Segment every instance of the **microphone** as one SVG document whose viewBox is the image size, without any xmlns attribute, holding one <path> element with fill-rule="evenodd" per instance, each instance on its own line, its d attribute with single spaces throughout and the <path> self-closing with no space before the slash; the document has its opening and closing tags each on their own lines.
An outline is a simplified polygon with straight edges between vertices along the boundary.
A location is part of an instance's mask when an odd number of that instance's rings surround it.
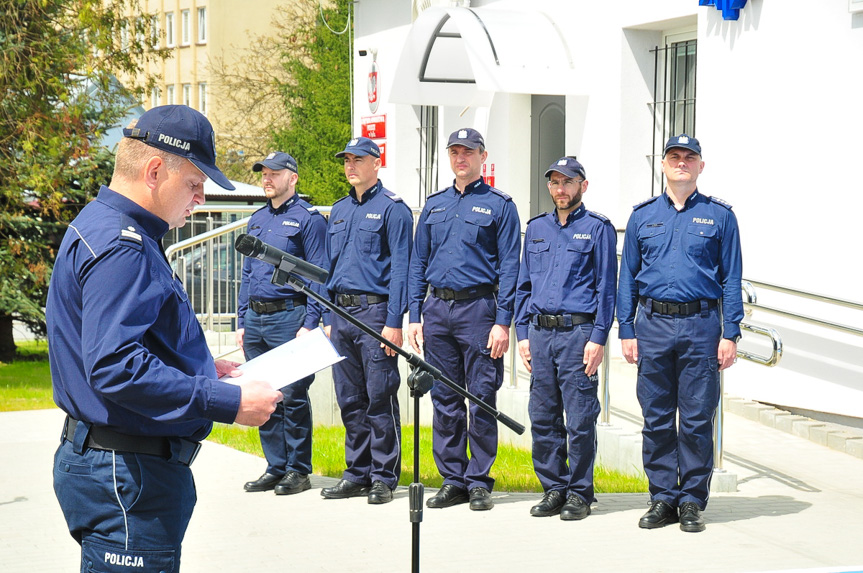
<svg viewBox="0 0 863 573">
<path fill-rule="evenodd" d="M 240 234 L 235 241 L 235 249 L 241 254 L 255 258 L 272 265 L 277 269 L 294 274 L 314 282 L 322 284 L 326 283 L 328 276 L 328 271 L 265 243 L 255 237 L 245 234 Z M 282 269 L 283 265 L 289 267 Z"/>
</svg>

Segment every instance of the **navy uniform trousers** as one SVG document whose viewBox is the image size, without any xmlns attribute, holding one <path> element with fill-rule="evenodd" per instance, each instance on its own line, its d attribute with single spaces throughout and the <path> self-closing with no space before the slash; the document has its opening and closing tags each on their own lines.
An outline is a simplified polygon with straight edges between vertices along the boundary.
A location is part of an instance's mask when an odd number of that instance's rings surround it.
<svg viewBox="0 0 863 573">
<path fill-rule="evenodd" d="M 315 378 L 313 374 L 281 389 L 284 396 L 267 422 L 259 428 L 261 443 L 268 464 L 267 472 L 273 475 L 283 475 L 292 470 L 306 476 L 312 472 L 312 442 L 313 420 L 308 391 Z M 298 330 L 302 327 L 306 312 L 306 305 L 300 304 L 289 309 L 273 313 L 260 314 L 249 308 L 245 315 L 243 345 L 245 356 L 248 361 L 295 338 Z"/>
<path fill-rule="evenodd" d="M 719 307 L 709 308 L 702 302 L 702 311 L 687 316 L 658 314 L 650 311 L 643 304 L 639 305 L 635 325 L 638 353 L 637 395 L 644 417 L 643 440 L 643 459 L 652 501 L 666 501 L 675 507 L 687 502 L 695 502 L 702 510 L 706 507 L 713 467 L 713 419 L 719 400 L 718 346 L 722 332 Z"/>
<path fill-rule="evenodd" d="M 583 360 L 585 346 L 593 329 L 592 322 L 572 327 L 547 328 L 534 325 L 530 327 L 529 337 L 532 360 L 529 405 L 532 439 L 532 454 L 535 471 L 544 491 L 558 490 L 566 497 L 571 494 L 577 495 L 589 504 L 594 502 L 594 462 L 596 454 L 596 423 L 600 410 L 597 392 L 598 377 L 586 375 Z"/>
<path fill-rule="evenodd" d="M 345 454 L 346 468 L 342 479 L 364 485 L 380 480 L 393 490 L 398 484 L 401 468 L 401 436 L 400 411 L 397 393 L 400 385 L 397 356 L 387 356 L 380 342 L 332 312 L 331 340 L 335 348 L 345 359 L 333 365 L 334 385 L 343 423 L 345 427 Z M 387 301 L 344 308 L 353 316 L 379 333 L 384 329 L 387 315 Z"/>
<path fill-rule="evenodd" d="M 503 381 L 503 358 L 492 359 L 487 344 L 490 331 L 495 322 L 497 302 L 492 294 L 474 299 L 459 301 L 446 301 L 430 295 L 423 304 L 423 325 L 424 351 L 426 360 L 454 382 L 492 407 L 496 407 L 496 393 Z M 436 381 L 431 392 L 433 407 L 433 454 L 438 469 L 444 479 L 444 483 L 467 489 L 482 487 L 492 491 L 495 480 L 488 475 L 497 455 L 498 431 L 496 419 L 471 402 L 466 408 L 466 399 L 442 383 Z M 469 443 L 470 459 L 466 456 Z M 467 415 L 469 408 L 470 422 Z"/>
<path fill-rule="evenodd" d="M 88 426 L 80 422 L 73 437 L 62 442 L 54 457 L 54 489 L 72 536 L 81 544 L 82 572 L 100 572 L 157 571 L 167 573 L 179 571 L 182 540 L 190 520 L 197 498 L 191 470 L 188 466 L 154 455 L 108 451 L 85 448 Z"/>
</svg>

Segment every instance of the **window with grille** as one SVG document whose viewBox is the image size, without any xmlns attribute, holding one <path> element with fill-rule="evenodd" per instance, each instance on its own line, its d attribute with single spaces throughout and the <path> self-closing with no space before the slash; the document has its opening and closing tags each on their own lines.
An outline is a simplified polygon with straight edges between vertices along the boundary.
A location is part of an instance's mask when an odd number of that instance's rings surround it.
<svg viewBox="0 0 863 573">
<path fill-rule="evenodd" d="M 664 177 L 661 166 L 663 146 L 669 137 L 684 133 L 696 137 L 696 93 L 697 41 L 693 38 L 684 39 L 692 34 L 668 34 L 663 46 L 656 46 L 654 50 L 655 64 L 653 114 L 653 148 L 651 153 L 653 172 L 651 187 L 651 197 L 664 191 Z"/>
<path fill-rule="evenodd" d="M 418 172 L 419 178 L 419 185 L 420 205 L 424 203 L 426 197 L 438 190 L 438 106 L 421 106 L 417 108 L 420 121 L 419 133 L 420 137 L 420 152 Z"/>
</svg>

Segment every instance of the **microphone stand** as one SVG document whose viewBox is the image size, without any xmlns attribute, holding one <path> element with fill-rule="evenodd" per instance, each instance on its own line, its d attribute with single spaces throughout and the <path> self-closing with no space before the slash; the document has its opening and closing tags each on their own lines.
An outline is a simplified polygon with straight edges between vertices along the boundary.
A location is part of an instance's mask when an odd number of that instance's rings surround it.
<svg viewBox="0 0 863 573">
<path fill-rule="evenodd" d="M 420 397 L 431 389 L 435 381 L 439 381 L 460 395 L 469 400 L 519 435 L 523 434 L 525 430 L 524 426 L 458 385 L 447 377 L 443 373 L 415 354 L 395 345 L 373 329 L 307 286 L 302 279 L 291 272 L 297 266 L 283 257 L 279 266 L 275 268 L 271 283 L 278 285 L 288 285 L 296 291 L 314 299 L 330 310 L 406 359 L 412 370 L 407 380 L 414 406 L 414 461 L 413 482 L 409 486 L 409 520 L 412 525 L 412 572 L 419 573 L 420 525 L 423 515 L 424 487 L 420 480 L 419 459 L 420 434 L 419 429 Z"/>
</svg>

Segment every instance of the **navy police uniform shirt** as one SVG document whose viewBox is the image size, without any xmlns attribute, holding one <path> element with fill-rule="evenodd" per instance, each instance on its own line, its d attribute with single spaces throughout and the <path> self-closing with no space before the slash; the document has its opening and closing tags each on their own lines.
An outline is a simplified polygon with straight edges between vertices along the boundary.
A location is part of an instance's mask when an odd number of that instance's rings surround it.
<svg viewBox="0 0 863 573">
<path fill-rule="evenodd" d="M 248 226 L 249 234 L 276 248 L 322 268 L 326 268 L 326 220 L 314 206 L 295 194 L 275 210 L 270 201 L 251 216 Z M 304 297 L 288 285 L 276 285 L 271 282 L 274 266 L 253 257 L 245 257 L 238 300 L 238 328 L 243 328 L 245 314 L 249 306 L 249 300 L 272 301 Z M 303 327 L 309 329 L 317 327 L 321 315 L 321 306 L 310 297 Z M 323 286 L 303 281 L 318 293 L 323 294 Z"/>
<path fill-rule="evenodd" d="M 565 224 L 561 226 L 556 210 L 533 218 L 527 225 L 516 293 L 516 313 L 515 324 L 517 339 L 527 340 L 531 315 L 541 314 L 552 315 L 582 313 L 595 315 L 594 327 L 588 340 L 604 346 L 613 322 L 617 279 L 616 231 L 608 219 L 602 215 L 587 210 L 583 204 L 569 214 Z"/>
<path fill-rule="evenodd" d="M 335 202 L 330 213 L 327 230 L 328 236 L 329 276 L 326 287 L 332 294 L 374 294 L 388 297 L 386 326 L 392 328 L 402 328 L 404 314 L 407 309 L 407 279 L 412 240 L 412 214 L 410 208 L 396 195 L 382 186 L 379 179 L 374 186 L 362 194 L 362 202 L 358 201 L 355 188 L 351 188 L 348 195 Z"/>
<path fill-rule="evenodd" d="M 738 224 L 730 206 L 720 200 L 703 195 L 696 190 L 686 201 L 683 210 L 677 211 L 667 193 L 650 199 L 636 206 L 628 222 L 625 235 L 618 292 L 619 338 L 624 339 L 635 339 L 634 322 L 639 296 L 659 301 L 682 303 L 701 300 L 721 300 L 723 323 L 723 337 L 730 339 L 740 335 L 739 322 L 744 318 L 741 292 L 742 260 Z"/>
<path fill-rule="evenodd" d="M 410 273 L 410 323 L 421 322 L 422 306 L 429 286 L 459 291 L 483 285 L 498 285 L 496 324 L 509 326 L 514 316 L 515 287 L 518 275 L 520 243 L 520 223 L 516 207 L 508 195 L 488 185 L 481 178 L 465 187 L 464 194 L 452 186 L 429 196 L 418 221 Z"/>
<path fill-rule="evenodd" d="M 55 403 L 73 418 L 133 435 L 180 437 L 199 441 L 208 435 L 214 421 L 232 424 L 240 407 L 240 387 L 217 380 L 215 364 L 184 288 L 171 269 L 158 242 L 168 229 L 168 224 L 124 196 L 102 186 L 97 198 L 85 207 L 68 228 L 57 255 L 49 290 L 46 313 L 50 363 Z"/>
</svg>

